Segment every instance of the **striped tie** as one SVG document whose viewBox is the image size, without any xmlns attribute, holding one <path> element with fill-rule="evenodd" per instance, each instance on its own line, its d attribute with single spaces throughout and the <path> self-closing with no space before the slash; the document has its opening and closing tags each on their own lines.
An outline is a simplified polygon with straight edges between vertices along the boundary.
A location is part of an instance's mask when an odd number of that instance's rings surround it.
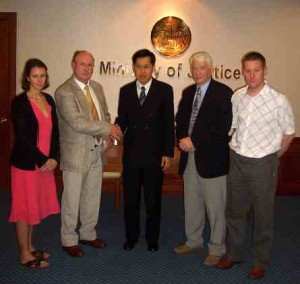
<svg viewBox="0 0 300 284">
<path fill-rule="evenodd" d="M 141 92 L 139 98 L 140 105 L 142 106 L 145 101 L 146 97 L 145 88 L 143 85 L 141 88 Z"/>
<path fill-rule="evenodd" d="M 191 135 L 193 130 L 194 125 L 202 102 L 201 92 L 201 88 L 200 85 L 198 85 L 196 90 L 194 102 L 192 108 L 192 112 L 191 114 L 189 127 L 188 134 Z"/>
</svg>

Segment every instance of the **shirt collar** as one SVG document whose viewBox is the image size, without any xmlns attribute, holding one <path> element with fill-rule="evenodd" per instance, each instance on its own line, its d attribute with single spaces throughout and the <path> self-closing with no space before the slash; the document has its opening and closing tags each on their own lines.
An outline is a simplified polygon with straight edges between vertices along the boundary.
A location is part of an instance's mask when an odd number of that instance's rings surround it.
<svg viewBox="0 0 300 284">
<path fill-rule="evenodd" d="M 270 93 L 270 86 L 269 86 L 267 81 L 265 80 L 264 82 L 264 86 L 263 87 L 258 94 L 251 98 L 254 98 L 260 96 L 268 96 Z M 247 86 L 249 85 L 245 86 L 244 91 L 245 95 L 247 95 L 247 91 L 249 86 Z"/>
<path fill-rule="evenodd" d="M 83 92 L 84 91 L 86 86 L 90 86 L 89 82 L 89 80 L 87 84 L 85 84 L 80 81 L 74 76 L 73 75 L 74 80 L 80 88 Z"/>
<path fill-rule="evenodd" d="M 137 80 L 136 82 L 137 88 L 139 92 L 141 91 L 141 87 L 144 86 L 145 88 L 145 92 L 147 93 L 150 88 L 152 82 L 152 78 L 144 85 L 143 85 Z"/>
<path fill-rule="evenodd" d="M 208 81 L 201 85 L 200 86 L 201 90 L 201 94 L 204 98 L 204 94 L 205 95 L 209 85 L 211 81 L 211 79 L 208 80 Z M 197 83 L 196 89 L 199 85 Z"/>
</svg>

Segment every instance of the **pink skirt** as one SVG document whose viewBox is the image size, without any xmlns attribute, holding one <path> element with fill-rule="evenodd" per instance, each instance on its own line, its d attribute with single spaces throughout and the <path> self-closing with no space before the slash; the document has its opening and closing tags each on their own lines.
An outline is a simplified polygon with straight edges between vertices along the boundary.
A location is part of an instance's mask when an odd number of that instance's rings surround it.
<svg viewBox="0 0 300 284">
<path fill-rule="evenodd" d="M 60 212 L 59 204 L 57 199 L 57 195 L 54 174 L 53 172 L 42 172 L 37 168 L 33 171 L 22 170 L 12 166 L 11 169 L 11 179 L 12 201 L 12 206 L 9 221 L 14 222 L 22 221 L 32 225 L 38 224 L 44 218 L 52 214 L 56 214 Z"/>
</svg>

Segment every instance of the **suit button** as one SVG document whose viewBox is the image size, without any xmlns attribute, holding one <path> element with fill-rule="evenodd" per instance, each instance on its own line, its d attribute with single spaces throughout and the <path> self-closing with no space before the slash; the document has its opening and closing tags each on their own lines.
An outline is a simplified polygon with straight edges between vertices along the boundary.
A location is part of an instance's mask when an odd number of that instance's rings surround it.
<svg viewBox="0 0 300 284">
<path fill-rule="evenodd" d="M 145 130 L 148 130 L 150 128 L 147 126 L 146 125 Z"/>
</svg>

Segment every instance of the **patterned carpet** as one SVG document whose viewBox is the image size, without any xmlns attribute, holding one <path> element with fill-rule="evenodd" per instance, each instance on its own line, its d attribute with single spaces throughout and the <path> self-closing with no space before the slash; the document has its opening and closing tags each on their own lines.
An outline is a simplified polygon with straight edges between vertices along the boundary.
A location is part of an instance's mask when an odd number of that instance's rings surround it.
<svg viewBox="0 0 300 284">
<path fill-rule="evenodd" d="M 247 277 L 247 272 L 251 266 L 251 254 L 245 262 L 235 266 L 227 271 L 222 271 L 215 268 L 206 267 L 202 263 L 207 253 L 207 247 L 204 252 L 183 256 L 175 255 L 172 251 L 173 246 L 184 240 L 183 196 L 163 196 L 162 223 L 160 245 L 160 250 L 154 253 L 148 252 L 143 234 L 134 250 L 127 252 L 122 249 L 124 238 L 123 211 L 113 211 L 113 198 L 107 194 L 102 197 L 100 222 L 97 229 L 100 237 L 108 241 L 108 247 L 102 250 L 98 250 L 83 246 L 86 255 L 78 259 L 71 258 L 62 251 L 60 245 L 60 220 L 59 215 L 49 217 L 38 226 L 35 232 L 35 240 L 37 247 L 49 251 L 51 255 L 51 263 L 49 268 L 37 270 L 28 269 L 20 265 L 18 261 L 18 253 L 14 225 L 7 223 L 10 205 L 10 198 L 9 191 L 0 190 L 0 283 L 10 284 L 41 283 L 103 283 L 159 283 L 163 284 L 206 283 L 253 283 Z M 275 232 L 272 253 L 272 265 L 262 280 L 256 280 L 255 283 L 278 283 L 282 284 L 295 283 L 300 283 L 300 197 L 276 197 L 275 212 Z M 206 243 L 210 230 L 205 230 Z M 142 213 L 142 223 L 144 220 L 144 213 Z"/>
</svg>

